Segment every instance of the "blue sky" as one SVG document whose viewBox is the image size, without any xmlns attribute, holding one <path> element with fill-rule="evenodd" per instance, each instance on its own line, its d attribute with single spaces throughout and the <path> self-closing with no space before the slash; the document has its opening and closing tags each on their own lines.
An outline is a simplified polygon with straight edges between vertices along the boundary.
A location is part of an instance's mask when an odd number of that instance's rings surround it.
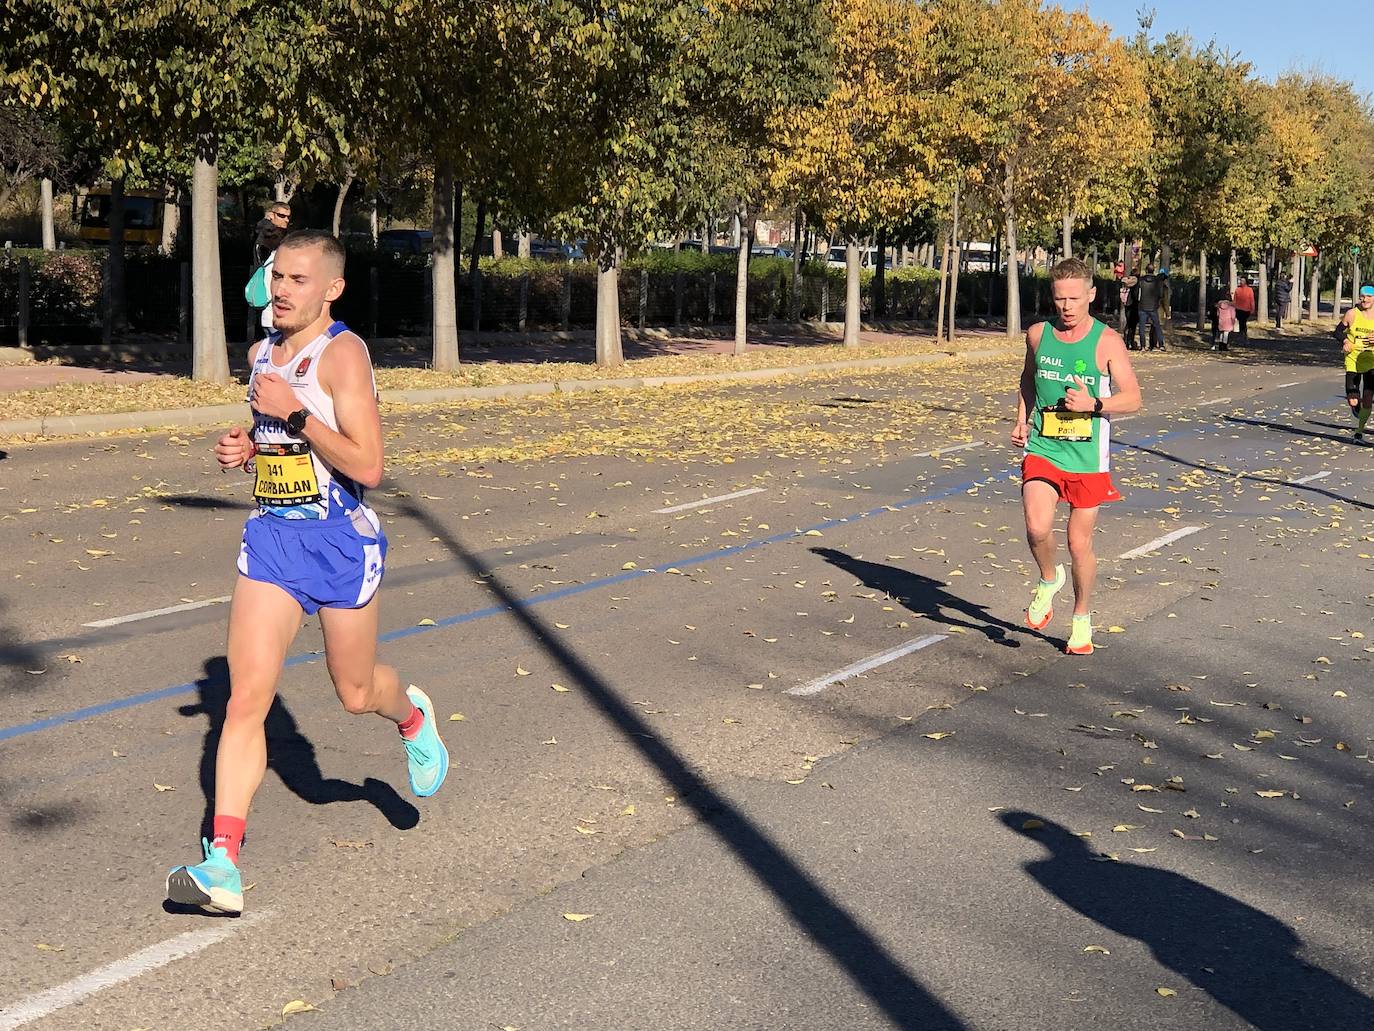
<svg viewBox="0 0 1374 1031">
<path fill-rule="evenodd" d="M 1362 41 L 1363 28 L 1372 12 L 1370 0 L 1286 0 L 1057 0 L 1066 9 L 1085 9 L 1095 18 L 1112 26 L 1118 35 L 1132 36 L 1138 27 L 1137 10 L 1151 6 L 1156 13 L 1151 36 L 1162 36 L 1170 31 L 1186 31 L 1203 44 L 1214 37 L 1219 44 L 1249 60 L 1260 77 L 1271 80 L 1288 71 L 1318 70 L 1353 82 L 1358 93 L 1374 94 L 1374 57 Z"/>
</svg>

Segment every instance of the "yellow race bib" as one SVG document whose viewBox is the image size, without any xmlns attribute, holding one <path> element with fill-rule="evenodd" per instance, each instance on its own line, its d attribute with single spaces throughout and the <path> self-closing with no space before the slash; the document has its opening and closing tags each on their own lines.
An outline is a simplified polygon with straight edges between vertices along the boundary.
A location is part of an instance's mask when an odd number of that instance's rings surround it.
<svg viewBox="0 0 1374 1031">
<path fill-rule="evenodd" d="M 1092 440 L 1092 413 L 1063 411 L 1055 409 L 1042 409 L 1041 436 L 1050 439 L 1066 441 L 1084 442 Z"/>
<path fill-rule="evenodd" d="M 255 457 L 256 475 L 254 495 L 260 505 L 270 507 L 285 507 L 319 503 L 323 498 L 307 441 L 257 444 Z"/>
</svg>

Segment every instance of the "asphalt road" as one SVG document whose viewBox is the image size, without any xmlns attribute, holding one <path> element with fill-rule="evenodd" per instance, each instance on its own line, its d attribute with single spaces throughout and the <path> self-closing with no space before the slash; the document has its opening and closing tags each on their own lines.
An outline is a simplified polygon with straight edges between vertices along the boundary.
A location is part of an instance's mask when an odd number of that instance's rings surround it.
<svg viewBox="0 0 1374 1031">
<path fill-rule="evenodd" d="M 402 752 L 385 722 L 348 717 L 331 695 L 313 619 L 300 634 L 269 722 L 270 771 L 248 822 L 246 916 L 235 921 L 166 910 L 160 898 L 166 868 L 195 856 L 224 699 L 224 617 L 248 483 L 214 470 L 205 433 L 7 448 L 0 466 L 0 648 L 0 970 L 0 1028 L 253 1028 L 284 1022 L 326 1028 L 1261 1028 L 1374 1027 L 1374 896 L 1369 881 L 1371 579 L 1370 450 L 1350 442 L 1332 367 L 1253 353 L 1229 360 L 1175 352 L 1141 362 L 1147 409 L 1116 425 L 1115 473 L 1127 499 L 1103 514 L 1096 655 L 1063 656 L 1068 600 L 1043 636 L 1021 625 L 1030 582 L 1007 419 L 1015 360 L 749 386 L 560 398 L 389 415 L 390 479 L 373 497 L 393 543 L 383 602 L 384 656 L 436 699 L 455 761 L 446 789 L 429 801 L 407 798 Z"/>
</svg>

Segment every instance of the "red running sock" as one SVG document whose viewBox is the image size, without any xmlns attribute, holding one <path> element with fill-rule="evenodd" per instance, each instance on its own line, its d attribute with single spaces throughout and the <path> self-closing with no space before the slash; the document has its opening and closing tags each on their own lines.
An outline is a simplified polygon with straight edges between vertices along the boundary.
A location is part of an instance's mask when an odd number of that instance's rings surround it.
<svg viewBox="0 0 1374 1031">
<path fill-rule="evenodd" d="M 213 832 L 212 847 L 222 847 L 226 849 L 230 860 L 236 864 L 244 835 L 246 826 L 246 820 L 236 817 L 216 814 L 213 820 Z"/>
<path fill-rule="evenodd" d="M 408 740 L 415 740 L 423 724 L 424 714 L 422 710 L 412 704 L 411 714 L 397 726 L 402 737 Z"/>
</svg>

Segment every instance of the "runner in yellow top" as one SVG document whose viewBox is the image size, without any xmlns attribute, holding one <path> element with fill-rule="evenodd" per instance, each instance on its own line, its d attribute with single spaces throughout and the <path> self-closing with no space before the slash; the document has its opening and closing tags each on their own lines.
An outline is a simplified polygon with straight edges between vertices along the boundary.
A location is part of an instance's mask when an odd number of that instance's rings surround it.
<svg viewBox="0 0 1374 1031">
<path fill-rule="evenodd" d="M 1343 344 L 1346 394 L 1348 403 L 1357 420 L 1354 438 L 1361 441 L 1374 404 L 1374 284 L 1361 287 L 1357 306 L 1344 313 L 1337 332 Z"/>
</svg>

